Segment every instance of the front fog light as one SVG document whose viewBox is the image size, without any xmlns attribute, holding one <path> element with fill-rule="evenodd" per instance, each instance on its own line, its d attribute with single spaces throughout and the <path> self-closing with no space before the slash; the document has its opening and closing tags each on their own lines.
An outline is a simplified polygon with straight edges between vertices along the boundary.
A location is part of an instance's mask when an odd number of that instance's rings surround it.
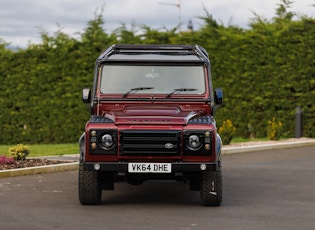
<svg viewBox="0 0 315 230">
<path fill-rule="evenodd" d="M 206 170 L 206 165 L 204 164 L 200 164 L 200 168 L 202 171 Z"/>
<path fill-rule="evenodd" d="M 100 164 L 94 164 L 94 169 L 96 170 L 100 170 Z"/>
</svg>

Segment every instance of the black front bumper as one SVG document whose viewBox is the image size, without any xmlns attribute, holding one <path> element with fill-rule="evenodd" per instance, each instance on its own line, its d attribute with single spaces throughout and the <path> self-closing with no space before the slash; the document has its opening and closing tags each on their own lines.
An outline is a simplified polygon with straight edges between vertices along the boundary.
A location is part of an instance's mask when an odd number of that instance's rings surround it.
<svg viewBox="0 0 315 230">
<path fill-rule="evenodd" d="M 184 162 L 172 162 L 171 164 L 172 168 L 172 172 L 191 172 L 212 171 L 217 171 L 221 168 L 221 163 L 219 162 L 188 162 L 190 163 Z M 83 170 L 90 171 L 101 171 L 122 172 L 128 172 L 128 162 L 81 162 L 82 166 L 83 166 Z M 205 169 L 201 169 L 201 165 L 206 166 Z"/>
</svg>

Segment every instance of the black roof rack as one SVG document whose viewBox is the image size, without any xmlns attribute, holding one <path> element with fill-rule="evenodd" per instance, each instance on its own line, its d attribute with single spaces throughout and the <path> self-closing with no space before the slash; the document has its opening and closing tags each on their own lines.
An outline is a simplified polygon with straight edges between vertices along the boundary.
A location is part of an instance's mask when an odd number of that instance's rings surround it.
<svg viewBox="0 0 315 230">
<path fill-rule="evenodd" d="M 114 45 L 113 48 L 114 49 L 114 53 L 133 51 L 133 52 L 137 51 L 141 52 L 146 51 L 156 52 L 165 51 L 193 51 L 195 47 L 194 45 L 153 45 L 149 44 L 151 45 Z"/>
<path fill-rule="evenodd" d="M 205 61 L 209 59 L 208 55 L 204 48 L 200 46 L 196 45 L 168 45 L 146 44 L 132 45 L 126 44 L 115 44 L 117 45 L 113 45 L 104 51 L 98 58 L 98 60 L 102 60 L 106 59 L 110 56 L 116 54 L 160 54 L 175 53 L 184 55 L 187 54 L 193 55 L 197 55 L 200 59 Z"/>
</svg>

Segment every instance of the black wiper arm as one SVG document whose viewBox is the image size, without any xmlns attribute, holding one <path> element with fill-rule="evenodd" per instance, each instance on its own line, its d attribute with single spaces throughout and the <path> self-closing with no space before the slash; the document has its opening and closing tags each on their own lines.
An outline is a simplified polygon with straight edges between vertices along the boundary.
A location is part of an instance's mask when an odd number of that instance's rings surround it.
<svg viewBox="0 0 315 230">
<path fill-rule="evenodd" d="M 129 91 L 122 95 L 124 96 L 122 96 L 123 98 L 128 97 L 126 96 L 130 94 L 130 93 L 139 91 L 144 90 L 154 89 L 154 87 L 136 87 L 138 88 L 133 88 L 129 90 Z"/>
<path fill-rule="evenodd" d="M 198 90 L 197 89 L 189 88 L 178 88 L 180 89 L 175 89 L 165 97 L 167 98 L 176 93 L 179 92 L 194 91 Z"/>
</svg>

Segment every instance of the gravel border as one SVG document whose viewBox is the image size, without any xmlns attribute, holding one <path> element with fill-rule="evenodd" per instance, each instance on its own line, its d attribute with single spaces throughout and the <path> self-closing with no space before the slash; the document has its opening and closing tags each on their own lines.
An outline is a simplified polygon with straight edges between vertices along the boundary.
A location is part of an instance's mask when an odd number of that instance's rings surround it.
<svg viewBox="0 0 315 230">
<path fill-rule="evenodd" d="M 77 170 L 79 167 L 79 163 L 77 162 L 72 162 L 70 163 L 64 163 L 52 165 L 39 166 L 26 168 L 13 169 L 7 170 L 1 170 L 0 173 L 0 178 L 11 177 L 21 176 L 30 175 L 40 174 L 47 173 L 59 172 L 73 170 Z"/>
</svg>

